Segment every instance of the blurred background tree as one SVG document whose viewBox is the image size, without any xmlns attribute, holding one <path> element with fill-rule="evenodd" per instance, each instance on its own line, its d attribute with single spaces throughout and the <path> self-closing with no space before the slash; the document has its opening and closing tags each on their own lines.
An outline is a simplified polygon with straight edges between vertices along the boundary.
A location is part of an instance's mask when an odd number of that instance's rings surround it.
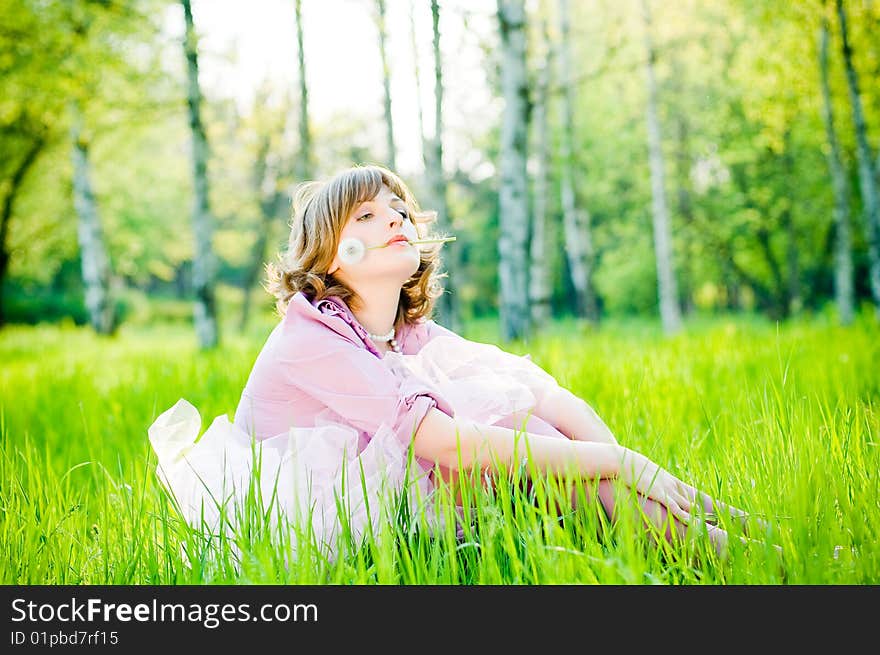
<svg viewBox="0 0 880 655">
<path fill-rule="evenodd" d="M 502 56 L 502 3 L 493 0 L 420 3 L 367 0 L 262 0 L 249 6 L 250 27 L 238 24 L 234 3 L 191 0 L 199 54 L 209 205 L 215 222 L 210 241 L 216 255 L 217 316 L 244 331 L 254 316 L 271 317 L 273 300 L 260 289 L 262 266 L 284 247 L 293 185 L 354 164 L 394 162 L 425 207 L 442 213 L 440 228 L 459 237 L 446 252 L 452 298 L 438 315 L 451 326 L 480 317 L 502 318 L 504 337 L 524 336 L 557 317 L 594 322 L 609 316 L 661 317 L 653 206 L 662 189 L 668 222 L 672 303 L 685 321 L 699 313 L 758 312 L 775 321 L 822 311 L 846 324 L 854 312 L 878 312 L 880 292 L 871 275 L 878 269 L 877 186 L 880 182 L 880 3 L 868 0 L 622 2 L 534 0 L 523 5 L 525 81 L 516 113 L 501 84 L 513 59 Z M 192 322 L 195 239 L 192 225 L 193 181 L 181 4 L 172 0 L 0 1 L 0 323 L 30 323 L 68 319 L 109 333 L 119 326 L 169 321 Z M 261 39 L 273 58 L 288 60 L 287 74 L 238 75 L 249 44 Z M 507 120 L 526 171 L 526 186 L 513 194 L 503 170 L 502 127 Z M 284 15 L 288 38 L 269 42 L 268 22 Z M 646 28 L 651 31 L 654 93 L 646 81 Z M 662 186 L 652 188 L 651 155 L 663 170 Z M 350 77 L 361 61 L 373 71 L 368 82 Z M 513 237 L 515 260 L 505 260 L 498 247 Z M 648 112 L 653 105 L 657 135 L 650 149 Z M 221 27 L 237 37 L 223 45 L 212 35 Z M 345 103 L 331 111 L 320 98 L 335 94 Z M 515 272 L 516 284 L 505 290 L 500 271 Z M 546 312 L 532 309 L 544 297 Z"/>
</svg>

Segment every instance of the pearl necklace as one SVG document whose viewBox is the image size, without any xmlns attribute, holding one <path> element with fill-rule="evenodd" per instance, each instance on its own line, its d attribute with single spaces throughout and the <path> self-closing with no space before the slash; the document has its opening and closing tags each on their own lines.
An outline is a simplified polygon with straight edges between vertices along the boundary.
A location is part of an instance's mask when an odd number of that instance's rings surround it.
<svg viewBox="0 0 880 655">
<path fill-rule="evenodd" d="M 372 339 L 376 341 L 383 342 L 394 340 L 396 332 L 396 327 L 392 326 L 391 330 L 387 333 L 383 335 L 378 335 L 367 332 L 368 336 Z"/>
<path fill-rule="evenodd" d="M 392 327 L 390 331 L 383 335 L 376 335 L 367 331 L 368 336 L 375 341 L 389 343 L 391 348 L 395 352 L 401 352 L 395 339 L 396 331 L 395 327 Z"/>
</svg>

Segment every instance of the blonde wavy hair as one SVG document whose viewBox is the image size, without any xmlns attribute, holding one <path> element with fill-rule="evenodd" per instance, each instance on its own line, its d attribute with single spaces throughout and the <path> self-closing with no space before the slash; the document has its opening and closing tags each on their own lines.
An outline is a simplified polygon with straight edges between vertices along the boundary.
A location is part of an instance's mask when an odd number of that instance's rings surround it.
<svg viewBox="0 0 880 655">
<path fill-rule="evenodd" d="M 425 226 L 436 219 L 436 212 L 421 210 L 413 194 L 396 174 L 379 165 L 358 165 L 341 171 L 323 180 L 303 182 L 294 189 L 289 241 L 286 250 L 277 255 L 277 263 L 267 263 L 265 289 L 276 298 L 276 310 L 281 317 L 285 314 L 290 300 L 297 292 L 303 292 L 312 302 L 336 295 L 352 309 L 359 309 L 362 301 L 353 290 L 327 272 L 335 257 L 343 228 L 357 206 L 376 197 L 384 184 L 404 201 L 421 239 L 430 237 Z M 403 284 L 395 324 L 398 328 L 402 322 L 414 323 L 423 318 L 430 318 L 437 298 L 444 293 L 440 281 L 446 274 L 440 273 L 440 244 L 433 244 L 429 247 L 420 246 L 420 262 L 418 270 Z"/>
</svg>

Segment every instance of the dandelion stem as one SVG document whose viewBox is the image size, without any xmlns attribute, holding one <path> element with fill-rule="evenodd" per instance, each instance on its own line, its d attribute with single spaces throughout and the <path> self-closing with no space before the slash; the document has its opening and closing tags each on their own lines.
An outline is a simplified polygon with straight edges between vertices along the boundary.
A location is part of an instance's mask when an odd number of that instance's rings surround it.
<svg viewBox="0 0 880 655">
<path fill-rule="evenodd" d="M 424 239 L 409 241 L 409 243 L 413 245 L 417 245 L 427 243 L 442 243 L 455 241 L 457 239 L 454 235 L 450 237 L 447 237 L 431 239 Z M 382 248 L 386 247 L 391 244 L 380 244 L 382 245 L 370 246 L 367 248 L 368 250 Z"/>
</svg>

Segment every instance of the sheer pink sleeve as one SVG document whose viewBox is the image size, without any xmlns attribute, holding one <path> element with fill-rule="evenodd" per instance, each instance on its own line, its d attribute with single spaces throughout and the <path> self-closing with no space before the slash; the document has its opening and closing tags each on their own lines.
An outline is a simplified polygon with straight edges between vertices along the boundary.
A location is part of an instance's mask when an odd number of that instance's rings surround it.
<svg viewBox="0 0 880 655">
<path fill-rule="evenodd" d="M 452 406 L 455 414 L 490 423 L 519 412 L 531 411 L 542 404 L 549 394 L 558 390 L 559 385 L 554 377 L 532 361 L 530 355 L 519 355 L 505 351 L 496 345 L 469 340 L 430 320 L 419 324 L 411 345 L 411 356 L 401 357 L 390 353 L 385 357 L 392 362 L 399 359 L 401 364 L 413 371 L 418 379 L 428 380 Z"/>
<path fill-rule="evenodd" d="M 450 337 L 461 340 L 464 340 L 464 338 L 451 330 L 438 324 L 434 320 L 430 320 L 425 323 L 426 335 L 427 342 L 439 337 Z"/>
<path fill-rule="evenodd" d="M 287 383 L 295 387 L 324 405 L 354 427 L 370 435 L 374 435 L 383 424 L 392 430 L 404 445 L 409 445 L 427 411 L 434 406 L 452 416 L 453 411 L 446 399 L 435 389 L 428 386 L 406 370 L 391 369 L 373 354 L 342 336 L 327 330 L 321 338 L 311 339 L 308 348 L 299 348 L 278 357 Z"/>
</svg>

